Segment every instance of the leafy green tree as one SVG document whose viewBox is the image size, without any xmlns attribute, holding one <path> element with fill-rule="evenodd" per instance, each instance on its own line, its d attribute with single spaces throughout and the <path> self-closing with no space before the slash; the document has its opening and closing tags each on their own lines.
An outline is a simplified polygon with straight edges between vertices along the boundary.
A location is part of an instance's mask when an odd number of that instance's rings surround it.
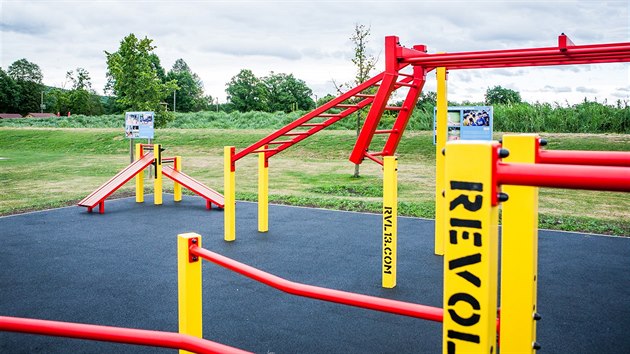
<svg viewBox="0 0 630 354">
<path fill-rule="evenodd" d="M 106 52 L 108 69 L 107 74 L 109 82 L 107 86 L 114 94 L 119 104 L 126 110 L 151 111 L 156 111 L 155 123 L 156 127 L 162 127 L 174 118 L 171 112 L 167 112 L 165 107 L 161 103 L 164 97 L 177 88 L 176 81 L 163 82 L 160 78 L 159 70 L 156 65 L 156 57 L 152 51 L 156 48 L 152 44 L 152 40 L 148 38 L 138 39 L 134 34 L 130 34 L 121 41 L 118 51 L 112 53 Z"/>
<path fill-rule="evenodd" d="M 269 112 L 273 112 L 280 111 L 289 112 L 296 109 L 301 110 L 308 110 L 314 108 L 314 102 L 311 97 L 313 91 L 308 87 L 304 81 L 296 78 L 292 74 L 278 73 L 271 72 L 271 74 L 261 79 L 266 89 L 267 108 Z"/>
<path fill-rule="evenodd" d="M 29 81 L 41 84 L 42 83 L 43 75 L 40 68 L 37 64 L 30 62 L 24 58 L 23 58 L 16 61 L 9 66 L 8 70 L 8 74 L 16 81 Z"/>
<path fill-rule="evenodd" d="M 176 60 L 172 68 L 166 76 L 166 80 L 175 80 L 179 88 L 175 93 L 175 100 L 172 94 L 167 95 L 166 101 L 170 106 L 180 112 L 186 112 L 207 110 L 212 99 L 210 96 L 204 96 L 203 88 L 203 84 L 200 78 L 190 68 L 182 58 Z"/>
<path fill-rule="evenodd" d="M 242 69 L 236 76 L 232 77 L 230 81 L 226 85 L 227 100 L 232 104 L 234 109 L 242 112 L 253 111 L 267 111 L 267 90 L 263 82 L 255 76 L 251 70 L 246 69 Z"/>
<path fill-rule="evenodd" d="M 31 112 L 39 112 L 40 110 L 41 97 L 44 87 L 42 84 L 43 75 L 39 66 L 23 58 L 16 61 L 9 66 L 8 70 L 8 74 L 15 82 L 19 88 L 19 96 L 18 109 L 19 113 L 25 114 Z"/>
<path fill-rule="evenodd" d="M 485 96 L 485 100 L 486 104 L 507 104 L 520 103 L 522 102 L 521 97 L 519 92 L 506 88 L 499 86 L 495 86 L 487 89 Z"/>
<path fill-rule="evenodd" d="M 20 96 L 19 98 L 20 88 L 16 82 L 6 72 L 0 68 L 0 112 L 7 113 L 12 113 L 19 111 Z"/>
<path fill-rule="evenodd" d="M 104 111 L 102 103 L 100 98 L 92 88 L 89 73 L 88 71 L 82 68 L 77 68 L 74 72 L 70 70 L 67 74 L 67 78 L 73 83 L 72 91 L 68 92 L 69 110 L 74 113 L 88 115 L 98 115 L 103 114 Z"/>
</svg>

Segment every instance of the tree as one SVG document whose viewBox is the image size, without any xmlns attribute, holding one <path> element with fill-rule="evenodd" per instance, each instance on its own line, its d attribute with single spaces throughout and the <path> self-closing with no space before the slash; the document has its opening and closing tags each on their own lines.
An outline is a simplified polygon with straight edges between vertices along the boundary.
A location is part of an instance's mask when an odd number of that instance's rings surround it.
<svg viewBox="0 0 630 354">
<path fill-rule="evenodd" d="M 23 58 L 16 61 L 9 66 L 8 70 L 8 74 L 16 81 L 29 81 L 41 84 L 42 83 L 43 75 L 40 68 L 37 64 L 30 62 L 24 58 Z"/>
<path fill-rule="evenodd" d="M 280 111 L 289 112 L 296 109 L 301 110 L 306 110 L 314 108 L 314 102 L 311 97 L 313 91 L 308 87 L 304 81 L 296 78 L 292 74 L 278 73 L 271 72 L 269 76 L 261 78 L 266 90 L 266 106 L 269 112 L 273 112 Z"/>
<path fill-rule="evenodd" d="M 12 113 L 19 111 L 20 96 L 20 88 L 16 82 L 6 72 L 0 68 L 0 112 Z"/>
<path fill-rule="evenodd" d="M 19 94 L 18 111 L 23 114 L 40 111 L 44 107 L 40 107 L 42 93 L 44 90 L 42 83 L 43 76 L 41 70 L 38 65 L 23 58 L 16 61 L 9 66 L 8 70 L 8 74 L 15 82 L 19 88 Z"/>
<path fill-rule="evenodd" d="M 232 77 L 230 81 L 226 85 L 227 98 L 234 108 L 236 110 L 243 112 L 258 110 L 256 111 L 267 111 L 267 105 L 266 107 L 267 98 L 266 96 L 267 90 L 263 82 L 255 76 L 251 70 L 246 69 L 242 69 L 236 76 Z"/>
<path fill-rule="evenodd" d="M 118 102 L 125 110 L 156 111 L 155 122 L 156 127 L 162 127 L 175 117 L 161 104 L 162 99 L 170 92 L 178 88 L 175 81 L 163 82 L 160 78 L 157 57 L 151 52 L 156 48 L 152 44 L 152 40 L 146 37 L 140 40 L 136 38 L 134 34 L 130 34 L 121 41 L 118 51 L 112 53 L 106 52 L 108 69 L 107 73 L 108 81 L 107 88 L 112 90 Z"/>
<path fill-rule="evenodd" d="M 198 75 L 192 72 L 190 68 L 182 58 L 176 60 L 172 68 L 166 76 L 166 80 L 175 80 L 179 88 L 176 92 L 175 101 L 172 94 L 167 95 L 166 102 L 172 107 L 178 111 L 183 112 L 198 111 L 208 109 L 212 98 L 210 97 L 204 97 L 203 84 Z"/>
<path fill-rule="evenodd" d="M 370 77 L 370 73 L 374 68 L 377 61 L 375 57 L 367 52 L 367 46 L 369 39 L 371 28 L 361 24 L 355 24 L 354 32 L 350 39 L 354 46 L 354 55 L 352 61 L 356 68 L 355 80 L 354 84 L 357 86 L 367 81 Z M 356 112 L 356 131 L 357 137 L 359 136 L 363 119 L 363 109 Z M 356 178 L 360 177 L 360 165 L 356 163 L 353 176 Z"/>
<path fill-rule="evenodd" d="M 519 92 L 499 86 L 495 86 L 487 89 L 485 96 L 485 100 L 486 104 L 504 104 L 521 103 L 521 97 Z"/>
</svg>

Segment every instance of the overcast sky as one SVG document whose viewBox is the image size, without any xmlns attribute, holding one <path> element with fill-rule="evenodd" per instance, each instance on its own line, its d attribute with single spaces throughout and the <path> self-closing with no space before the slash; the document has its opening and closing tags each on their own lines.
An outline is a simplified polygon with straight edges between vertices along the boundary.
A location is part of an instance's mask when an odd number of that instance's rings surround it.
<svg viewBox="0 0 630 354">
<path fill-rule="evenodd" d="M 209 0 L 187 1 L 56 1 L 52 0 L 30 1 L 0 0 L 0 65 L 5 71 L 13 61 L 23 58 L 38 64 L 43 72 L 45 84 L 60 87 L 64 84 L 66 71 L 82 67 L 89 71 L 94 89 L 101 94 L 106 81 L 106 61 L 104 51 L 116 52 L 122 39 L 130 33 L 152 39 L 164 69 L 169 70 L 178 58 L 183 58 L 203 81 L 206 93 L 225 102 L 225 84 L 243 68 L 251 69 L 258 76 L 266 76 L 270 71 L 293 74 L 307 83 L 319 97 L 335 91 L 331 81 L 343 82 L 353 80 L 355 70 L 351 61 L 354 52 L 349 39 L 357 22 L 371 27 L 369 51 L 380 59 L 374 74 L 384 70 L 383 47 L 385 35 L 397 35 L 404 46 L 427 44 L 429 53 L 514 48 L 557 46 L 557 35 L 564 32 L 577 44 L 630 42 L 630 1 L 564 1 L 560 0 L 496 1 L 348 1 L 221 1 Z M 526 101 L 564 102 L 575 103 L 585 98 L 612 101 L 630 98 L 630 63 L 556 67 L 472 70 L 454 71 L 449 75 L 449 100 L 482 101 L 486 88 L 498 85 L 519 91 Z M 435 91 L 435 78 L 432 72 L 425 88 Z"/>
</svg>

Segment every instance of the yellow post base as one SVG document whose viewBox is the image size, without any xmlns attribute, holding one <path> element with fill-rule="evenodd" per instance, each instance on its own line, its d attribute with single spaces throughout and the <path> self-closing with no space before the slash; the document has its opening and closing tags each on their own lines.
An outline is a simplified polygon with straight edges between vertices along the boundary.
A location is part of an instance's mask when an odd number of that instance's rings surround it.
<svg viewBox="0 0 630 354">
<path fill-rule="evenodd" d="M 135 179 L 136 201 L 138 203 L 144 203 L 144 170 L 136 175 Z M 143 151 L 141 144 L 137 143 L 135 146 L 135 160 L 139 160 L 142 156 Z"/>
<path fill-rule="evenodd" d="M 538 226 L 538 187 L 512 186 L 507 185 L 502 187 L 502 191 L 508 195 L 509 199 L 502 206 L 502 230 L 501 295 L 501 320 L 500 324 L 501 342 L 501 352 L 510 353 L 535 353 L 533 345 L 536 341 L 537 295 Z M 502 160 L 511 163 L 535 163 L 536 153 L 538 146 L 538 136 L 534 134 L 525 134 L 521 135 L 503 135 L 503 147 L 509 150 L 511 154 Z"/>
<path fill-rule="evenodd" d="M 179 203 L 182 199 L 182 187 L 180 183 L 174 182 L 174 188 L 173 186 L 174 194 L 174 201 Z M 175 156 L 174 161 L 174 168 L 177 172 L 182 170 L 182 161 L 181 156 Z"/>
<path fill-rule="evenodd" d="M 235 148 L 232 146 L 226 146 L 224 149 L 224 241 L 235 241 L 235 165 L 233 161 L 233 156 L 235 152 Z"/>
<path fill-rule="evenodd" d="M 394 288 L 396 285 L 397 269 L 397 207 L 398 203 L 397 192 L 397 158 L 393 156 L 385 156 L 383 159 L 384 164 L 383 191 L 383 232 L 382 271 L 382 288 Z"/>
<path fill-rule="evenodd" d="M 161 205 L 163 202 L 163 182 L 162 169 L 161 148 L 161 144 L 154 144 L 154 150 L 153 150 L 155 158 L 155 166 L 154 189 L 154 205 Z"/>
<path fill-rule="evenodd" d="M 444 298 L 443 345 L 442 350 L 443 354 L 459 353 L 496 353 L 496 334 L 498 270 L 498 207 L 492 205 L 492 168 L 493 160 L 492 155 L 497 153 L 498 142 L 470 142 L 458 141 L 446 143 L 445 178 L 446 191 L 445 227 L 446 232 L 444 262 Z"/>
<path fill-rule="evenodd" d="M 202 329 L 202 263 L 200 259 L 193 260 L 190 256 L 189 248 L 191 244 L 196 244 L 201 248 L 201 236 L 195 233 L 186 233 L 178 235 L 177 245 L 178 251 L 178 303 L 179 325 L 179 333 L 201 338 L 203 334 Z M 179 354 L 188 353 L 188 351 L 180 350 Z"/>
<path fill-rule="evenodd" d="M 258 232 L 268 232 L 268 159 L 266 159 L 264 152 L 258 154 Z M 267 145 L 263 148 L 267 150 Z"/>
</svg>

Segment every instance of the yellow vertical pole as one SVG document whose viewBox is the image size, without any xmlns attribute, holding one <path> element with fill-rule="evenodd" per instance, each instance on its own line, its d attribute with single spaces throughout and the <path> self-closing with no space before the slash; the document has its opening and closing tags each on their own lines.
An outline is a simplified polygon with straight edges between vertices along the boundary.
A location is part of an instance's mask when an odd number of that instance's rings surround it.
<svg viewBox="0 0 630 354">
<path fill-rule="evenodd" d="M 443 195 L 445 189 L 444 176 L 445 161 L 442 152 L 446 144 L 448 119 L 447 112 L 448 108 L 447 93 L 447 72 L 445 67 L 440 67 L 436 69 L 437 88 L 436 107 L 436 162 L 435 185 L 435 217 L 434 254 L 439 255 L 444 255 L 444 239 L 445 233 L 444 224 L 445 202 Z"/>
<path fill-rule="evenodd" d="M 173 186 L 174 192 L 174 202 L 178 202 L 182 200 L 182 188 L 180 183 L 174 182 L 174 188 Z M 177 172 L 182 170 L 182 161 L 181 156 L 175 156 L 174 161 L 174 168 Z"/>
<path fill-rule="evenodd" d="M 501 321 L 500 325 L 501 341 L 501 351 L 507 353 L 535 353 L 534 345 L 536 341 L 536 321 L 540 318 L 537 313 L 537 271 L 538 249 L 538 187 L 512 186 L 506 185 L 501 188 L 510 198 L 502 206 L 502 234 L 501 279 Z M 538 136 L 534 134 L 525 134 L 521 135 L 503 135 L 503 147 L 509 150 L 510 155 L 502 160 L 512 163 L 535 163 L 538 146 Z"/>
<path fill-rule="evenodd" d="M 260 152 L 262 153 L 258 153 L 258 232 L 268 232 L 268 160 L 266 157 L 264 152 Z M 266 145 L 263 149 L 267 149 Z"/>
<path fill-rule="evenodd" d="M 154 150 L 153 150 L 155 158 L 155 166 L 154 189 L 154 205 L 161 205 L 163 201 L 162 197 L 163 187 L 162 165 L 161 154 L 161 144 L 154 144 Z"/>
<path fill-rule="evenodd" d="M 496 161 L 498 142 L 478 142 L 474 143 L 460 141 L 446 143 L 445 178 L 446 187 L 445 196 L 446 200 L 445 221 L 446 236 L 444 260 L 444 292 L 443 353 L 496 353 L 497 286 L 498 270 L 498 207 L 492 204 L 492 194 L 497 192 L 493 186 L 493 165 Z"/>
<path fill-rule="evenodd" d="M 136 203 L 144 203 L 144 170 L 137 174 L 135 178 L 136 196 Z M 143 152 L 142 145 L 138 142 L 135 146 L 135 159 L 138 160 L 142 158 Z"/>
<path fill-rule="evenodd" d="M 397 158 L 394 156 L 385 156 L 383 159 L 383 167 L 384 171 L 383 178 L 383 241 L 382 264 L 382 288 L 393 288 L 396 286 L 397 268 L 397 208 L 398 204 L 397 187 Z"/>
<path fill-rule="evenodd" d="M 191 245 L 195 244 L 201 248 L 201 236 L 195 233 L 178 234 L 177 246 L 178 250 L 178 304 L 179 326 L 179 333 L 190 335 L 195 337 L 202 338 L 202 263 L 196 256 L 191 256 L 189 249 Z M 180 350 L 179 354 L 188 353 L 188 351 Z"/>
<path fill-rule="evenodd" d="M 233 160 L 235 149 L 233 146 L 226 146 L 224 149 L 224 241 L 235 241 L 235 164 Z"/>
</svg>

